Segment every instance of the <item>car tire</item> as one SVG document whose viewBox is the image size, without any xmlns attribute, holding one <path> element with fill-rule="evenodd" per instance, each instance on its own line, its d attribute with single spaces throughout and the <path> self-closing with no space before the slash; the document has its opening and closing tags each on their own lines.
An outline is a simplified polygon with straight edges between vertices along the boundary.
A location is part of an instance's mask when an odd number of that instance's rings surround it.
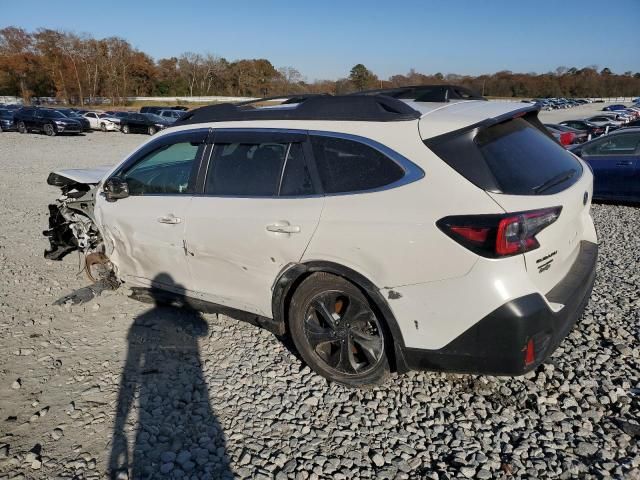
<svg viewBox="0 0 640 480">
<path fill-rule="evenodd" d="M 51 137 L 56 135 L 56 131 L 52 124 L 48 123 L 44 125 L 44 132 L 47 136 L 51 136 Z"/>
<path fill-rule="evenodd" d="M 100 125 L 100 129 L 102 132 L 106 132 L 107 131 L 106 126 L 106 124 L 102 123 Z"/>
<path fill-rule="evenodd" d="M 128 125 L 123 125 L 121 129 L 122 133 L 127 134 L 131 133 L 130 132 L 130 129 Z"/>
<path fill-rule="evenodd" d="M 310 368 L 330 381 L 352 387 L 365 387 L 383 383 L 388 377 L 390 370 L 387 354 L 391 338 L 383 319 L 376 308 L 358 287 L 341 277 L 322 272 L 309 275 L 297 288 L 290 302 L 288 321 L 290 335 L 299 353 Z"/>
<path fill-rule="evenodd" d="M 17 125 L 18 132 L 22 134 L 24 134 L 28 133 L 28 128 L 27 130 L 26 126 L 23 121 L 19 121 Z"/>
<path fill-rule="evenodd" d="M 155 134 L 157 130 L 156 129 L 155 127 L 151 126 L 149 126 L 148 129 L 148 134 L 151 136 Z"/>
</svg>

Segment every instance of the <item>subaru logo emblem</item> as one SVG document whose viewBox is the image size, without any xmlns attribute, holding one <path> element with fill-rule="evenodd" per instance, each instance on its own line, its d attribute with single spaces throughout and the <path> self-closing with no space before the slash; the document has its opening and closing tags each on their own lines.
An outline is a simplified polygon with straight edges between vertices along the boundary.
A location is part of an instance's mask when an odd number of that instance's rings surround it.
<svg viewBox="0 0 640 480">
<path fill-rule="evenodd" d="M 586 205 L 588 200 L 588 192 L 584 192 L 583 199 L 583 205 Z"/>
</svg>

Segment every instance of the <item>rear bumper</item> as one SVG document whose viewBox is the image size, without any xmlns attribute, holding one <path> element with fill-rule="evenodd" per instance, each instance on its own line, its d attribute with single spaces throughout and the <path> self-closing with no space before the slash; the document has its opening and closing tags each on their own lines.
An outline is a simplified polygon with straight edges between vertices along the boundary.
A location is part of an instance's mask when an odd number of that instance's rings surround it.
<svg viewBox="0 0 640 480">
<path fill-rule="evenodd" d="M 571 269 L 560 283 L 546 295 L 547 302 L 540 294 L 529 294 L 510 301 L 499 307 L 445 346 L 437 350 L 430 350 L 396 347 L 396 361 L 400 369 L 430 370 L 515 376 L 533 370 L 548 358 L 566 336 L 582 313 L 589 299 L 595 279 L 598 245 L 583 240 L 580 247 L 580 252 Z M 548 302 L 563 304 L 563 308 L 556 313 L 549 307 Z M 534 357 L 526 360 L 527 347 L 532 342 Z"/>
</svg>

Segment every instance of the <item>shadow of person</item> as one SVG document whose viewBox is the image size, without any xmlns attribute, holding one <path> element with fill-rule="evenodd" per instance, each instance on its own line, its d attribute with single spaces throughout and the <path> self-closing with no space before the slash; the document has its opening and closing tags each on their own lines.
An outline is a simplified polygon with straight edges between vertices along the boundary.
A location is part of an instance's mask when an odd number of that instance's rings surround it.
<svg viewBox="0 0 640 480">
<path fill-rule="evenodd" d="M 159 289 L 137 289 L 137 299 L 155 304 L 151 309 L 136 317 L 128 332 L 128 348 L 126 362 L 121 378 L 109 463 L 110 477 L 119 479 L 190 478 L 224 479 L 233 477 L 226 451 L 223 431 L 211 408 L 198 347 L 198 338 L 207 335 L 208 327 L 202 315 L 186 305 L 182 287 L 174 282 L 169 274 L 159 274 L 152 283 L 168 285 L 177 294 L 169 296 Z"/>
</svg>

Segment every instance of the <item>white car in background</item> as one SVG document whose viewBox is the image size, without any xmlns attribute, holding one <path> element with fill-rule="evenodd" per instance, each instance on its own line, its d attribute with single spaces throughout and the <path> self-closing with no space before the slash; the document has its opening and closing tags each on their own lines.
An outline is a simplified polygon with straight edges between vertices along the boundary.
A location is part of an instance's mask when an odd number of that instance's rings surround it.
<svg viewBox="0 0 640 480">
<path fill-rule="evenodd" d="M 626 123 L 623 121 L 616 120 L 610 116 L 599 114 L 592 117 L 586 118 L 584 120 L 600 127 L 620 127 Z"/>
<path fill-rule="evenodd" d="M 420 86 L 345 96 L 300 95 L 277 107 L 218 105 L 191 110 L 171 127 L 159 133 L 111 169 L 55 171 L 47 183 L 61 187 L 64 196 L 50 208 L 49 259 L 59 259 L 75 249 L 87 255 L 87 271 L 107 270 L 111 278 L 148 291 L 157 300 L 235 315 L 291 337 L 302 358 L 313 369 L 330 380 L 355 387 L 383 382 L 390 370 L 426 369 L 516 376 L 532 370 L 548 358 L 582 314 L 596 277 L 597 239 L 590 211 L 593 183 L 592 171 L 584 162 L 555 143 L 538 119 L 536 106 L 488 101 L 455 86 Z"/>
<path fill-rule="evenodd" d="M 92 111 L 93 112 L 87 112 L 82 116 L 89 121 L 90 125 L 93 130 L 111 131 L 115 131 L 119 129 L 117 123 L 107 115 L 105 113 Z"/>
</svg>

